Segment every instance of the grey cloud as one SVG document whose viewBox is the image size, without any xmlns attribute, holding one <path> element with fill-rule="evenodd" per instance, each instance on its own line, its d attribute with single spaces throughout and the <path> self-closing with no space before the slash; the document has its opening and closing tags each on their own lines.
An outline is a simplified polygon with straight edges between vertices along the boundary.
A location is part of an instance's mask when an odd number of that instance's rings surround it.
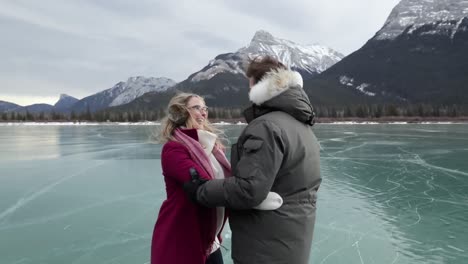
<svg viewBox="0 0 468 264">
<path fill-rule="evenodd" d="M 231 48 L 241 48 L 236 46 L 238 43 L 229 39 L 216 34 L 205 31 L 199 30 L 192 30 L 183 32 L 183 36 L 190 41 L 195 41 L 199 45 L 204 48 L 217 48 L 222 47 L 226 48 L 226 53 Z"/>
<path fill-rule="evenodd" d="M 247 14 L 252 17 L 257 17 L 269 23 L 265 29 L 274 31 L 288 39 L 305 44 L 317 43 L 328 46 L 340 52 L 348 54 L 354 51 L 363 45 L 383 24 L 391 9 L 399 0 L 376 1 L 372 0 L 349 1 L 335 0 L 320 1 L 298 0 L 275 2 L 264 0 L 258 1 L 240 0 L 238 1 L 225 1 L 226 6 L 233 9 L 240 14 Z"/>
<path fill-rule="evenodd" d="M 44 96 L 55 96 L 63 92 L 78 97 L 92 94 L 111 87 L 116 83 L 131 76 L 140 75 L 171 78 L 180 82 L 192 73 L 199 70 L 218 54 L 232 52 L 248 44 L 256 30 L 264 29 L 276 36 L 304 44 L 317 42 L 346 53 L 353 51 L 366 42 L 382 25 L 392 6 L 397 0 L 387 0 L 377 3 L 367 0 L 344 2 L 338 0 L 316 1 L 297 0 L 273 2 L 240 0 L 236 1 L 184 0 L 164 1 L 142 0 L 135 1 L 75 0 L 64 1 L 54 0 L 44 0 L 40 2 L 18 0 L 0 3 L 0 33 L 3 37 L 0 43 L 0 81 L 9 85 L 0 87 L 0 94 L 10 93 Z M 363 6 L 369 9 L 369 14 L 362 11 Z"/>
<path fill-rule="evenodd" d="M 139 0 L 138 2 L 131 0 L 111 0 L 113 1 L 105 0 L 86 0 L 87 3 L 94 5 L 108 11 L 115 12 L 119 14 L 131 17 L 151 17 L 158 16 L 159 18 L 164 17 L 169 17 L 174 15 L 175 11 L 168 3 L 164 1 L 144 0 Z"/>
<path fill-rule="evenodd" d="M 310 26 L 309 21 L 310 21 L 312 12 L 308 8 L 304 8 L 304 4 L 307 4 L 309 1 L 292 0 L 288 1 L 276 1 L 274 2 L 266 0 L 255 1 L 245 0 L 238 0 L 234 1 L 224 1 L 225 5 L 243 15 L 247 15 L 261 19 L 263 19 L 276 27 L 280 27 L 284 29 L 298 30 L 299 29 Z M 255 24 L 250 26 L 255 29 Z"/>
</svg>

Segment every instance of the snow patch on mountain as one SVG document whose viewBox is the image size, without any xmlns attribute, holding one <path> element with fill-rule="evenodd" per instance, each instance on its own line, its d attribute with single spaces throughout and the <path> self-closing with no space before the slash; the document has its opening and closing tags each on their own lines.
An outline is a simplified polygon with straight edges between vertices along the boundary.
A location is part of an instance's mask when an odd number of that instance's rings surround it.
<svg viewBox="0 0 468 264">
<path fill-rule="evenodd" d="M 364 90 L 371 85 L 367 83 L 362 83 L 359 85 L 355 86 L 354 82 L 354 78 L 353 78 L 346 76 L 340 76 L 339 79 L 340 83 L 349 87 L 353 87 L 360 92 L 368 96 L 374 96 L 377 94 L 369 91 Z"/>
<path fill-rule="evenodd" d="M 340 83 L 347 86 L 353 86 L 354 79 L 346 76 L 341 76 L 339 79 Z"/>
<path fill-rule="evenodd" d="M 138 76 L 136 77 L 131 77 L 125 82 L 120 82 L 113 87 L 107 91 L 107 95 L 111 97 L 115 97 L 109 106 L 116 106 L 128 103 L 148 92 L 161 92 L 165 91 L 176 84 L 176 82 L 170 79 L 162 77 L 159 78 Z"/>
<path fill-rule="evenodd" d="M 209 66 L 205 71 L 201 71 L 194 75 L 191 80 L 193 82 L 197 82 L 203 80 L 208 80 L 210 79 L 219 73 L 224 72 L 228 72 L 234 74 L 243 74 L 243 70 L 241 68 L 237 60 L 232 60 L 214 59 L 209 62 Z"/>
<path fill-rule="evenodd" d="M 372 92 L 367 91 L 364 89 L 368 87 L 371 85 L 367 83 L 363 83 L 356 87 L 357 91 L 358 90 L 362 93 L 363 93 L 369 96 L 375 96 L 376 94 Z"/>
<path fill-rule="evenodd" d="M 452 0 L 402 0 L 399 4 L 395 6 L 381 30 L 377 32 L 375 38 L 378 40 L 393 39 L 402 34 L 409 27 L 408 33 L 410 34 L 425 25 L 432 25 L 437 29 L 430 32 L 425 32 L 425 34 L 437 34 L 442 31 L 450 30 L 452 39 L 462 22 L 463 18 L 468 17 L 468 1 Z M 456 20 L 456 24 L 452 22 Z"/>
</svg>

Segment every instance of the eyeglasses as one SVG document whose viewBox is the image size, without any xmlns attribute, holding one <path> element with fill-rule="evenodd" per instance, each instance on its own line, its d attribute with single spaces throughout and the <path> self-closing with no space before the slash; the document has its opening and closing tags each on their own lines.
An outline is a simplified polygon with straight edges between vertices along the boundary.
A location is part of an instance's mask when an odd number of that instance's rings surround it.
<svg viewBox="0 0 468 264">
<path fill-rule="evenodd" d="M 207 112 L 208 112 L 209 108 L 205 106 L 197 105 L 195 105 L 187 108 L 192 109 L 194 109 L 200 112 L 202 111 Z"/>
</svg>

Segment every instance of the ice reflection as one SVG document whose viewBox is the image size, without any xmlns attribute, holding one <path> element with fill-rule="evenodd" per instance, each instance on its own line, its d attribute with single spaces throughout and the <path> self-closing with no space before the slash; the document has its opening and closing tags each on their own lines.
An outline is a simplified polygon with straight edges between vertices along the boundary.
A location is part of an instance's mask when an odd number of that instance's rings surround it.
<svg viewBox="0 0 468 264">
<path fill-rule="evenodd" d="M 51 159 L 59 157 L 60 153 L 60 149 L 58 145 L 58 139 L 60 134 L 59 127 L 52 126 L 50 127 L 33 127 L 11 126 L 2 126 L 0 132 L 0 159 L 7 160 L 22 160 L 45 159 Z"/>
<path fill-rule="evenodd" d="M 104 160 L 109 159 L 113 160 L 118 159 L 150 159 L 159 158 L 161 146 L 150 138 L 156 126 L 111 126 L 78 127 L 61 127 L 60 140 L 62 146 L 61 151 L 61 155 L 68 158 L 79 159 L 87 159 Z"/>
<path fill-rule="evenodd" d="M 318 132 L 322 147 L 324 184 L 319 203 L 319 224 L 315 241 L 319 242 L 326 238 L 337 247 L 316 245 L 313 249 L 313 258 L 318 263 L 464 263 L 468 256 L 466 249 L 468 242 L 466 234 L 468 215 L 468 197 L 466 193 L 468 182 L 468 166 L 464 160 L 468 153 L 462 148 L 468 141 L 466 126 L 449 127 L 441 126 L 408 130 L 408 126 L 380 126 L 384 133 L 377 133 L 370 128 L 361 126 L 351 127 L 321 126 Z M 366 230 L 365 235 L 346 240 L 340 232 L 354 232 L 360 228 Z M 387 246 L 375 239 L 377 236 L 392 245 Z M 363 243 L 372 241 L 372 245 L 368 245 L 362 250 Z M 371 249 L 378 250 L 379 254 L 371 253 Z M 361 248 L 356 247 L 358 242 Z"/>
</svg>

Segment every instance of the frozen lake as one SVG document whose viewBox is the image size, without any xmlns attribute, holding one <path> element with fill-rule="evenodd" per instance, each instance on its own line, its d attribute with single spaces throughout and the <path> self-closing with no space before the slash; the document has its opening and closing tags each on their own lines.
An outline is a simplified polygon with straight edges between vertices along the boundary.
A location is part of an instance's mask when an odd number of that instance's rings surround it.
<svg viewBox="0 0 468 264">
<path fill-rule="evenodd" d="M 125 126 L 109 125 L 87 126 L 0 126 L 0 264 L 46 263 L 50 264 L 77 263 L 148 263 L 152 229 L 165 194 L 160 165 L 160 145 L 151 143 L 148 138 L 155 126 Z M 323 183 L 319 192 L 317 219 L 311 259 L 311 263 L 447 263 L 468 264 L 468 124 L 394 124 L 352 125 L 316 124 L 315 131 L 321 145 Z M 241 125 L 221 126 L 233 143 L 242 129 Z M 226 263 L 230 263 L 230 230 L 226 228 L 223 254 Z"/>
</svg>

